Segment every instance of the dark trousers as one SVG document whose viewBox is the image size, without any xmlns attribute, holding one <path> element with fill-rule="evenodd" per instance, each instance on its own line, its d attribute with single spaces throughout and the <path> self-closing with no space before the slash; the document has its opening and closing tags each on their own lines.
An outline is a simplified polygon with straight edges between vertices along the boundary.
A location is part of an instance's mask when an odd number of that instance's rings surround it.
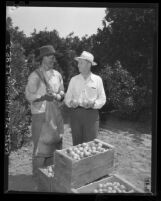
<svg viewBox="0 0 161 201">
<path fill-rule="evenodd" d="M 92 141 L 94 139 L 98 136 L 99 124 L 99 114 L 98 110 L 94 109 L 87 109 L 81 108 L 77 108 L 75 109 L 71 109 L 70 120 L 71 120 L 70 122 L 71 126 L 72 134 L 73 145 L 82 144 L 80 143 Z"/>
</svg>

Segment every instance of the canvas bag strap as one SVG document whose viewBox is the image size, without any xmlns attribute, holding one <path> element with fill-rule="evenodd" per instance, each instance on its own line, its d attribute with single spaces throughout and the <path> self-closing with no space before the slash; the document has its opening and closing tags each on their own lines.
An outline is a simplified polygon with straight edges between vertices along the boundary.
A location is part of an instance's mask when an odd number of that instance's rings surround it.
<svg viewBox="0 0 161 201">
<path fill-rule="evenodd" d="M 47 90 L 48 89 L 50 88 L 50 87 L 48 83 L 44 77 L 42 71 L 41 73 L 40 69 L 36 69 L 35 71 L 43 83 L 45 84 Z"/>
</svg>

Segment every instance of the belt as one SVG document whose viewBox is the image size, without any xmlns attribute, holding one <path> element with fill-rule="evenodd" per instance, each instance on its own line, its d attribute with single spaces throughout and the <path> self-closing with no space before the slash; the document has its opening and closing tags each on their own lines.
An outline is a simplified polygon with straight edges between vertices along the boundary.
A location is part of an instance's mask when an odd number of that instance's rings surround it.
<svg viewBox="0 0 161 201">
<path fill-rule="evenodd" d="M 76 108 L 74 109 L 80 109 L 91 110 L 95 110 L 92 108 L 85 108 L 81 106 L 79 106 Z"/>
</svg>

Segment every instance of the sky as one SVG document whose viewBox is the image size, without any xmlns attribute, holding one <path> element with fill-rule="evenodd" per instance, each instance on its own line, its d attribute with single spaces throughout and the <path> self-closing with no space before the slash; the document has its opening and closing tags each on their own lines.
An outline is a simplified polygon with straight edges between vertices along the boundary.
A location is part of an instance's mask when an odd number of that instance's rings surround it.
<svg viewBox="0 0 161 201">
<path fill-rule="evenodd" d="M 9 9 L 7 13 L 12 18 L 13 26 L 18 26 L 21 32 L 23 30 L 27 37 L 28 36 L 33 32 L 34 28 L 35 28 L 38 33 L 41 30 L 45 30 L 46 27 L 48 31 L 57 30 L 59 34 L 60 37 L 66 37 L 69 33 L 74 32 L 74 36 L 77 36 L 81 38 L 82 36 L 96 34 L 98 28 L 102 29 L 102 21 L 105 16 L 105 8 L 91 8 L 69 7 L 18 7 L 17 9 L 13 9 L 16 7 L 8 7 Z"/>
</svg>

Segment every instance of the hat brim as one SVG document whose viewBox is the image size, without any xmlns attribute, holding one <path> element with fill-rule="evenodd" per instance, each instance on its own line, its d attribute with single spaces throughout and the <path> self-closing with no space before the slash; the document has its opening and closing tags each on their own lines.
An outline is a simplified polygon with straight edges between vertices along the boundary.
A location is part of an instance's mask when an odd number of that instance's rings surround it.
<svg viewBox="0 0 161 201">
<path fill-rule="evenodd" d="M 97 63 L 86 59 L 83 57 L 76 57 L 74 58 L 77 62 L 80 58 L 81 59 L 91 62 L 92 66 L 96 66 L 97 64 Z"/>
<path fill-rule="evenodd" d="M 38 61 L 44 57 L 44 56 L 48 56 L 52 55 L 57 56 L 58 55 L 55 51 L 55 53 L 46 54 L 37 56 L 36 59 Z"/>
</svg>

